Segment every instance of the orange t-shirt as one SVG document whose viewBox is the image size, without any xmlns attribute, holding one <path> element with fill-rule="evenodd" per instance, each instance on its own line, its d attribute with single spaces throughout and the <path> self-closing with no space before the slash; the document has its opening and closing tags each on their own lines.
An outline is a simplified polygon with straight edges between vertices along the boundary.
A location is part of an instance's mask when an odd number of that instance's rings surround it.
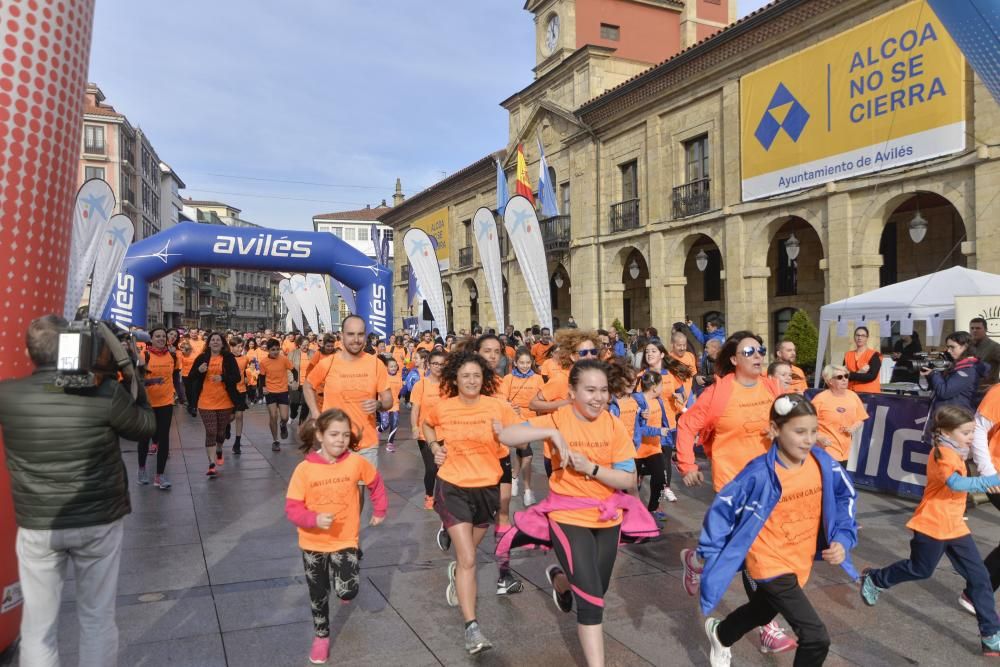
<svg viewBox="0 0 1000 667">
<path fill-rule="evenodd" d="M 268 393 L 283 393 L 289 391 L 288 375 L 288 371 L 293 369 L 294 367 L 290 359 L 286 356 L 280 355 L 276 358 L 272 359 L 269 355 L 260 360 L 261 374 L 266 376 L 265 388 Z"/>
<path fill-rule="evenodd" d="M 804 394 L 808 388 L 808 384 L 805 372 L 800 368 L 793 364 L 789 364 L 790 368 L 791 380 L 788 385 L 788 388 L 783 393 L 791 392 Z M 768 377 L 766 364 L 762 364 L 761 377 Z"/>
<path fill-rule="evenodd" d="M 348 414 L 355 429 L 359 429 L 361 433 L 360 448 L 366 448 L 378 446 L 378 433 L 376 427 L 376 418 L 374 413 L 368 414 L 363 411 L 360 404 L 363 400 L 378 399 L 380 394 L 389 388 L 388 373 L 385 365 L 375 356 L 362 352 L 357 360 L 350 359 L 344 354 L 335 354 L 320 361 L 307 377 L 307 381 L 317 392 L 323 395 L 321 411 L 333 407 L 340 408 Z"/>
<path fill-rule="evenodd" d="M 540 391 L 544 400 L 550 402 L 568 399 L 569 383 L 569 374 L 568 370 L 560 369 L 553 374 L 549 378 L 542 387 Z"/>
<path fill-rule="evenodd" d="M 654 436 L 645 436 L 641 438 L 640 445 L 635 454 L 636 459 L 644 458 L 662 453 L 661 439 L 659 435 Z M 663 417 L 663 410 L 661 409 L 660 402 L 654 399 L 650 401 L 647 397 L 648 414 L 646 418 L 646 425 L 662 429 Z"/>
<path fill-rule="evenodd" d="M 779 459 L 775 464 L 775 469 L 781 488 L 781 498 L 765 522 L 747 554 L 746 563 L 749 574 L 755 580 L 765 580 L 788 574 L 795 574 L 800 587 L 804 587 L 809 577 L 817 548 L 817 541 L 822 518 L 822 479 L 818 462 L 810 454 L 801 466 L 795 469 L 787 468 Z"/>
<path fill-rule="evenodd" d="M 392 395 L 393 401 L 391 412 L 400 412 L 400 400 L 399 395 L 402 389 L 403 381 L 401 371 L 397 371 L 395 375 L 388 374 L 388 385 Z"/>
<path fill-rule="evenodd" d="M 817 411 L 819 433 L 830 439 L 831 445 L 825 449 L 835 461 L 848 460 L 852 444 L 852 435 L 842 432 L 842 428 L 849 427 L 870 418 L 857 394 L 850 390 L 843 396 L 838 398 L 830 390 L 826 390 L 813 397 L 812 402 Z"/>
<path fill-rule="evenodd" d="M 502 472 L 498 452 L 500 444 L 493 427 L 493 420 L 499 420 L 503 426 L 522 422 L 508 403 L 499 398 L 481 396 L 472 404 L 468 404 L 460 397 L 444 398 L 430 409 L 427 415 L 426 424 L 434 429 L 436 438 L 448 450 L 445 462 L 438 470 L 438 477 L 456 486 L 467 488 L 478 488 L 498 485 Z"/>
<path fill-rule="evenodd" d="M 677 356 L 673 352 L 669 352 L 671 357 L 687 366 L 691 371 L 692 376 L 698 374 L 697 361 L 693 353 L 689 351 L 685 351 L 681 356 Z"/>
<path fill-rule="evenodd" d="M 927 468 L 927 481 L 922 498 L 911 519 L 906 525 L 910 529 L 939 540 L 950 540 L 970 534 L 970 529 L 963 519 L 967 502 L 967 492 L 952 491 L 945 483 L 954 471 L 961 476 L 966 476 L 966 466 L 960 455 L 950 448 L 938 445 L 936 449 L 940 454 L 940 460 L 936 460 L 934 450 L 928 455 Z"/>
<path fill-rule="evenodd" d="M 236 357 L 237 364 L 240 371 L 240 381 L 237 386 L 237 390 L 241 393 L 246 393 L 247 390 L 246 373 L 249 360 L 244 354 Z"/>
<path fill-rule="evenodd" d="M 401 371 L 403 370 L 405 365 L 404 363 L 406 356 L 406 349 L 402 346 L 393 346 L 390 354 L 396 361 Z"/>
<path fill-rule="evenodd" d="M 197 340 L 191 340 L 190 342 L 193 354 L 196 357 L 201 355 L 205 349 L 206 343 L 202 338 Z"/>
<path fill-rule="evenodd" d="M 174 357 L 168 352 L 160 354 L 150 350 L 149 359 L 146 365 L 146 392 L 150 407 L 161 407 L 173 404 L 174 390 L 172 378 L 175 365 Z"/>
<path fill-rule="evenodd" d="M 298 367 L 294 367 L 296 362 L 292 361 L 293 369 L 297 372 L 299 387 L 303 384 L 311 366 L 311 360 L 318 354 L 309 352 L 303 353 L 300 350 Z M 292 360 L 291 354 L 288 359 Z"/>
<path fill-rule="evenodd" d="M 501 379 L 497 395 L 505 399 L 518 410 L 521 417 L 527 419 L 537 415 L 528 406 L 531 400 L 535 398 L 541 390 L 544 384 L 540 375 L 534 374 L 527 378 L 519 378 L 509 373 Z"/>
<path fill-rule="evenodd" d="M 311 372 L 321 361 L 330 357 L 336 353 L 332 353 L 329 355 L 325 355 L 320 351 L 319 353 L 312 355 L 306 367 L 305 374 L 300 376 L 300 386 Z"/>
<path fill-rule="evenodd" d="M 424 435 L 421 428 L 426 421 L 430 410 L 442 400 L 439 383 L 433 383 L 425 377 L 416 383 L 411 391 L 410 402 L 419 407 L 418 418 L 418 426 L 421 430 L 416 437 L 420 440 L 424 440 Z"/>
<path fill-rule="evenodd" d="M 285 355 L 289 354 L 297 348 L 295 341 L 286 341 L 281 342 L 281 352 Z"/>
<path fill-rule="evenodd" d="M 851 373 L 857 373 L 861 367 L 870 364 L 870 360 L 875 356 L 876 351 L 867 347 L 859 356 L 856 350 L 850 350 L 845 353 L 844 364 Z M 849 381 L 848 388 L 857 392 L 880 393 L 881 389 L 880 379 L 878 377 L 868 382 Z"/>
<path fill-rule="evenodd" d="M 561 364 L 558 360 L 551 358 L 544 360 L 540 368 L 539 373 L 546 378 L 550 378 L 562 372 Z"/>
<path fill-rule="evenodd" d="M 375 467 L 363 457 L 350 452 L 346 458 L 336 463 L 320 463 L 307 460 L 298 464 L 291 477 L 286 495 L 287 499 L 303 501 L 307 509 L 319 513 L 329 513 L 335 516 L 329 529 L 311 528 L 298 528 L 300 548 L 310 551 L 331 552 L 349 548 L 357 548 L 360 524 L 360 502 L 358 490 L 359 481 L 370 486 L 377 474 Z"/>
<path fill-rule="evenodd" d="M 604 410 L 594 422 L 578 417 L 572 406 L 565 406 L 553 413 L 536 417 L 528 422 L 533 426 L 549 429 L 558 429 L 572 451 L 582 452 L 595 464 L 606 467 L 635 458 L 635 448 L 622 422 Z M 549 480 L 549 488 L 553 492 L 568 496 L 591 498 L 603 500 L 611 496 L 616 490 L 579 472 L 563 469 L 558 450 L 552 449 L 552 464 L 553 472 Z M 600 520 L 600 510 L 595 508 L 549 512 L 549 518 L 557 522 L 589 528 L 600 528 L 618 525 L 622 518 L 620 510 L 615 518 L 605 521 Z"/>
<path fill-rule="evenodd" d="M 308 349 L 311 353 L 312 352 L 318 351 L 320 347 L 318 343 L 314 341 L 308 344 Z"/>
<path fill-rule="evenodd" d="M 636 417 L 640 410 L 638 402 L 630 395 L 617 398 L 620 415 L 620 419 L 627 432 L 630 442 L 634 442 L 634 437 Z"/>
<path fill-rule="evenodd" d="M 996 468 L 1000 470 L 1000 385 L 994 385 L 985 395 L 978 407 L 977 412 L 987 419 L 991 421 L 994 425 L 988 434 L 988 444 L 991 457 Z"/>
<path fill-rule="evenodd" d="M 434 346 L 434 342 L 426 342 L 422 341 L 416 345 L 415 350 L 426 350 L 429 352 L 433 350 Z"/>
<path fill-rule="evenodd" d="M 510 346 L 506 346 L 504 350 L 505 356 L 512 362 L 514 362 L 516 357 L 516 352 L 515 348 Z"/>
<path fill-rule="evenodd" d="M 546 356 L 553 343 L 543 344 L 540 342 L 536 342 L 531 348 L 531 352 L 537 366 L 541 367 L 546 360 Z"/>
<path fill-rule="evenodd" d="M 178 353 L 178 361 L 180 365 L 182 377 L 187 377 L 189 374 L 198 355 L 193 352 L 188 355 L 182 353 Z"/>
<path fill-rule="evenodd" d="M 771 443 L 769 431 L 770 409 L 774 399 L 764 382 L 760 381 L 749 388 L 737 382 L 733 383 L 732 394 L 722 414 L 716 423 L 711 455 L 713 485 L 716 493 L 729 482 L 753 459 L 767 451 Z"/>
<path fill-rule="evenodd" d="M 210 356 L 207 372 L 205 376 L 203 386 L 198 402 L 198 409 L 215 410 L 230 409 L 234 406 L 229 396 L 224 383 L 221 378 L 223 371 L 223 355 Z"/>
</svg>

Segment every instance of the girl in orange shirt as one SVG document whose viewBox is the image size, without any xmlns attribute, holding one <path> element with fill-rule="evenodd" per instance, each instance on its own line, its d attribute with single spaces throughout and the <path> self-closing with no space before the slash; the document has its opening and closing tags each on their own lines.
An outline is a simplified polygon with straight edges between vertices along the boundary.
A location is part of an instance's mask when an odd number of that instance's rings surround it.
<svg viewBox="0 0 1000 667">
<path fill-rule="evenodd" d="M 536 416 L 530 408 L 531 399 L 536 396 L 544 384 L 542 378 L 533 371 L 533 358 L 529 349 L 522 347 L 516 352 L 514 367 L 510 373 L 502 378 L 498 394 L 510 403 L 518 415 L 526 419 Z M 526 448 L 516 450 L 516 455 L 512 460 L 512 481 L 511 494 L 515 497 L 519 495 L 522 481 L 524 491 L 523 502 L 526 507 L 534 504 L 535 498 L 531 489 L 533 452 L 531 443 Z"/>
<path fill-rule="evenodd" d="M 242 403 L 238 388 L 240 381 L 240 371 L 235 358 L 229 350 L 221 333 L 213 332 L 207 340 L 206 351 L 197 357 L 192 370 L 192 400 L 200 412 L 206 433 L 205 445 L 209 463 L 206 474 L 211 478 L 215 477 L 224 460 L 222 451 L 226 428 L 232 420 L 235 407 Z"/>
<path fill-rule="evenodd" d="M 194 362 L 198 356 L 193 349 L 190 340 L 186 338 L 182 338 L 179 342 L 178 347 L 178 360 L 181 371 L 181 381 L 183 386 L 187 409 L 189 413 L 192 417 L 197 416 L 196 405 L 192 399 L 193 383 L 191 372 Z"/>
<path fill-rule="evenodd" d="M 258 401 L 258 384 L 257 380 L 260 370 L 258 357 L 259 347 L 255 338 L 250 338 L 246 341 L 245 348 L 245 355 L 248 361 L 245 375 L 247 386 L 247 397 L 248 405 L 255 405 Z"/>
<path fill-rule="evenodd" d="M 933 452 L 927 462 L 927 481 L 922 499 L 907 527 L 914 531 L 909 558 L 880 569 L 867 569 L 862 572 L 860 594 L 868 606 L 875 606 L 881 592 L 897 584 L 929 578 L 934 572 L 942 556 L 947 555 L 953 566 L 966 580 L 965 594 L 975 610 L 980 631 L 982 652 L 986 656 L 1000 656 L 1000 618 L 997 614 L 990 578 L 964 517 L 968 492 L 984 492 L 989 488 L 1000 485 L 1000 476 L 967 478 L 965 463 L 970 454 L 975 428 L 974 415 L 960 406 L 943 406 L 934 414 L 934 437 Z"/>
<path fill-rule="evenodd" d="M 640 392 L 635 398 L 640 407 L 639 418 L 635 423 L 633 436 L 637 449 L 635 456 L 639 478 L 650 476 L 650 492 L 647 508 L 658 521 L 666 521 L 666 514 L 660 511 L 661 493 L 670 486 L 666 467 L 670 464 L 665 459 L 662 442 L 670 436 L 670 426 L 661 397 L 663 386 L 663 376 L 654 371 L 645 371 L 639 379 Z"/>
<path fill-rule="evenodd" d="M 297 527 L 314 623 L 314 637 L 309 658 L 313 664 L 324 664 L 329 656 L 330 632 L 330 597 L 334 593 L 345 605 L 359 593 L 359 550 L 360 506 L 358 484 L 368 487 L 374 510 L 369 525 L 376 526 L 383 522 L 387 511 L 387 495 L 379 473 L 365 458 L 356 454 L 359 444 L 359 437 L 352 429 L 349 415 L 338 409 L 329 409 L 303 427 L 300 433 L 305 460 L 295 468 L 288 487 L 285 509 L 286 516 Z"/>
<path fill-rule="evenodd" d="M 433 454 L 424 438 L 422 428 L 430 411 L 441 399 L 441 375 L 447 356 L 444 352 L 437 350 L 430 354 L 428 362 L 428 371 L 424 378 L 416 382 L 410 394 L 411 406 L 411 432 L 416 435 L 418 446 L 424 466 L 424 475 L 423 479 L 425 491 L 424 509 L 434 510 L 434 489 L 437 477 L 437 468 Z"/>
<path fill-rule="evenodd" d="M 385 429 L 388 434 L 386 451 L 393 454 L 396 450 L 395 439 L 398 430 L 400 411 L 400 395 L 403 385 L 403 381 L 398 362 L 392 357 L 380 356 L 387 368 L 389 388 L 393 399 L 393 404 L 390 410 L 386 411 L 387 423 Z"/>
<path fill-rule="evenodd" d="M 243 352 L 243 339 L 235 336 L 229 339 L 230 350 L 236 359 L 240 374 L 240 381 L 237 386 L 237 390 L 240 394 L 240 401 L 236 404 L 233 428 L 235 435 L 232 451 L 234 455 L 241 455 L 241 439 L 243 430 L 244 416 L 247 406 L 248 382 L 247 382 L 249 358 Z M 229 430 L 227 426 L 226 440 L 229 436 Z"/>
</svg>

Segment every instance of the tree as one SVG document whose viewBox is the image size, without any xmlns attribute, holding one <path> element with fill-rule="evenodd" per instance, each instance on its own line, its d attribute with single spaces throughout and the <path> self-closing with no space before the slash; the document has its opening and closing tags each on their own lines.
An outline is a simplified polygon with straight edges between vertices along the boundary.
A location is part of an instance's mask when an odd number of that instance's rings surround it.
<svg viewBox="0 0 1000 667">
<path fill-rule="evenodd" d="M 613 321 L 611 326 L 617 331 L 619 339 L 627 342 L 627 333 L 624 327 L 618 318 L 615 318 Z"/>
<path fill-rule="evenodd" d="M 785 338 L 795 343 L 797 354 L 797 365 L 808 371 L 815 370 L 817 361 L 816 357 L 818 345 L 818 330 L 812 322 L 806 312 L 800 309 L 792 316 L 785 334 Z"/>
</svg>

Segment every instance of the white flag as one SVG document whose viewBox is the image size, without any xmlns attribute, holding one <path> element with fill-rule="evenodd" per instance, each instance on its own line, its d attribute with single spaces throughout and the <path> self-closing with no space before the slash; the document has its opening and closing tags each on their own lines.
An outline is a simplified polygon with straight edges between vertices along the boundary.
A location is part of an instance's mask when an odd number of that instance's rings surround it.
<svg viewBox="0 0 1000 667">
<path fill-rule="evenodd" d="M 504 313 L 502 268 L 498 232 L 495 219 L 492 211 L 484 206 L 477 210 L 473 220 L 474 236 L 478 249 L 488 289 L 493 306 L 498 331 L 503 331 L 505 326 Z"/>
<path fill-rule="evenodd" d="M 299 332 L 304 331 L 301 308 L 293 293 L 290 279 L 284 279 L 279 282 L 279 293 L 288 310 L 288 314 L 286 320 L 287 329 L 286 333 L 292 331 L 293 326 L 287 326 L 290 322 Z"/>
<path fill-rule="evenodd" d="M 317 313 L 316 307 L 309 293 L 309 290 L 305 276 L 301 274 L 293 274 L 291 281 L 292 295 L 296 299 L 307 322 L 311 330 L 315 332 L 319 332 Z M 305 329 L 300 329 L 301 333 L 305 333 Z"/>
<path fill-rule="evenodd" d="M 540 326 L 551 329 L 552 323 L 551 300 L 544 244 L 535 210 L 529 201 L 523 196 L 516 195 L 509 200 L 505 209 L 504 222 L 509 238 L 514 250 L 539 322 Z"/>
<path fill-rule="evenodd" d="M 319 320 L 327 333 L 333 331 L 331 309 L 329 295 L 324 276 L 317 274 L 306 274 L 308 290 L 319 315 Z"/>
<path fill-rule="evenodd" d="M 102 179 L 90 179 L 81 186 L 78 192 L 75 203 L 63 315 L 68 320 L 74 319 L 88 281 L 94 268 L 98 250 L 110 221 L 116 203 L 112 188 Z"/>
<path fill-rule="evenodd" d="M 425 231 L 412 227 L 404 236 L 403 242 L 410 266 L 410 270 L 414 272 L 419 290 L 427 301 L 433 316 L 436 327 L 443 331 L 448 331 L 448 326 L 439 265 L 435 248 L 430 238 Z"/>
<path fill-rule="evenodd" d="M 128 249 L 134 237 L 134 225 L 128 217 L 122 214 L 111 216 L 108 227 L 104 235 L 104 242 L 100 245 L 97 255 L 92 282 L 89 306 L 89 315 L 93 320 L 101 317 Z"/>
</svg>

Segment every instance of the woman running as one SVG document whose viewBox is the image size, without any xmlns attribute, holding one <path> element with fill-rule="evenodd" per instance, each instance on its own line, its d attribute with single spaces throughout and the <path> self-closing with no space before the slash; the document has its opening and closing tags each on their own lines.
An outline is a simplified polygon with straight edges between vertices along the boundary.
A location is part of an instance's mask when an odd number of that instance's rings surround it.
<svg viewBox="0 0 1000 667">
<path fill-rule="evenodd" d="M 435 350 L 430 354 L 427 375 L 415 384 L 411 393 L 411 431 L 417 439 L 418 447 L 424 466 L 424 508 L 428 510 L 434 509 L 434 488 L 437 477 L 437 465 L 434 461 L 434 457 L 424 437 L 422 428 L 429 413 L 441 399 L 441 383 L 442 372 L 447 356 L 443 351 Z"/>
<path fill-rule="evenodd" d="M 770 423 L 771 406 L 779 391 L 774 381 L 760 374 L 768 354 L 760 337 L 748 331 L 738 331 L 724 343 L 717 362 L 718 379 L 703 392 L 692 407 L 680 417 L 677 432 L 677 460 L 686 486 L 698 486 L 705 480 L 694 458 L 695 439 L 699 439 L 711 464 L 713 486 L 716 493 L 736 477 L 746 464 L 769 450 L 771 444 Z M 761 652 L 782 652 L 794 649 L 797 643 L 774 620 L 760 629 Z M 701 569 L 694 549 L 683 549 L 680 554 L 684 569 L 684 588 L 690 596 L 697 594 Z M 756 586 L 744 571 L 743 583 L 748 598 L 752 597 Z"/>
<path fill-rule="evenodd" d="M 175 403 L 181 405 L 186 405 L 186 396 L 184 390 L 184 386 L 181 377 L 181 366 L 179 358 L 179 347 L 180 335 L 177 329 L 171 328 L 167 330 L 167 342 L 166 347 L 175 360 L 175 368 L 172 377 L 172 381 L 174 392 L 176 399 Z"/>
<path fill-rule="evenodd" d="M 550 414 L 534 417 L 526 423 L 509 425 L 500 432 L 501 442 L 513 448 L 543 439 L 550 445 L 554 470 L 549 483 L 549 495 L 541 502 L 515 516 L 516 526 L 498 547 L 498 555 L 525 544 L 550 545 L 555 551 L 560 565 L 551 565 L 546 572 L 556 606 L 566 614 L 577 608 L 578 635 L 588 666 L 604 666 L 603 610 L 620 540 L 624 533 L 640 538 L 656 537 L 659 531 L 649 515 L 636 499 L 621 491 L 635 488 L 635 448 L 620 420 L 607 411 L 610 397 L 607 366 L 594 358 L 576 362 L 569 373 L 569 404 Z"/>
<path fill-rule="evenodd" d="M 529 349 L 522 347 L 515 352 L 514 365 L 511 373 L 502 378 L 498 395 L 506 400 L 520 417 L 529 419 L 537 415 L 530 409 L 531 400 L 539 393 L 544 383 L 541 376 L 533 371 L 533 358 Z M 512 497 L 518 497 L 523 484 L 523 502 L 526 507 L 534 504 L 536 500 L 531 489 L 533 449 L 530 443 L 526 448 L 516 450 L 516 455 L 512 460 Z"/>
<path fill-rule="evenodd" d="M 666 521 L 666 514 L 660 510 L 661 494 L 668 486 L 666 470 L 669 464 L 665 459 L 663 445 L 671 436 L 672 428 L 661 396 L 663 388 L 663 376 L 659 373 L 647 370 L 639 378 L 640 392 L 636 393 L 633 398 L 639 407 L 638 418 L 634 425 L 633 438 L 637 446 L 635 456 L 639 478 L 649 476 L 651 481 L 647 508 L 658 521 Z"/>
<path fill-rule="evenodd" d="M 191 371 L 193 403 L 201 414 L 206 434 L 205 444 L 209 465 L 206 475 L 213 478 L 218 474 L 218 467 L 224 464 L 223 449 L 226 429 L 233 417 L 234 410 L 240 403 L 241 399 L 238 389 L 240 373 L 236 359 L 228 349 L 222 333 L 214 332 L 209 335 L 205 351 L 197 358 Z"/>
<path fill-rule="evenodd" d="M 174 401 L 174 372 L 177 365 L 176 356 L 167 347 L 167 331 L 162 327 L 154 327 L 150 332 L 151 342 L 145 353 L 146 360 L 145 387 L 148 400 L 155 416 L 156 428 L 154 439 L 157 444 L 156 454 L 156 472 L 152 483 L 163 491 L 172 487 L 165 474 L 165 468 L 169 455 L 169 441 Z M 138 471 L 137 480 L 140 485 L 149 485 L 149 478 L 146 468 L 146 460 L 150 451 L 150 438 L 140 440 L 137 444 L 138 456 Z"/>
<path fill-rule="evenodd" d="M 512 408 L 502 399 L 494 398 L 496 380 L 493 370 L 481 355 L 466 352 L 451 355 L 443 371 L 441 384 L 445 397 L 428 411 L 423 427 L 424 436 L 439 465 L 434 504 L 454 547 L 457 560 L 449 563 L 446 596 L 449 606 L 460 606 L 465 624 L 465 648 L 470 655 L 492 648 L 492 644 L 484 635 L 476 619 L 476 551 L 495 519 L 500 505 L 499 486 L 502 470 L 498 453 L 501 446 L 497 438 L 497 428 L 520 421 Z"/>
</svg>

